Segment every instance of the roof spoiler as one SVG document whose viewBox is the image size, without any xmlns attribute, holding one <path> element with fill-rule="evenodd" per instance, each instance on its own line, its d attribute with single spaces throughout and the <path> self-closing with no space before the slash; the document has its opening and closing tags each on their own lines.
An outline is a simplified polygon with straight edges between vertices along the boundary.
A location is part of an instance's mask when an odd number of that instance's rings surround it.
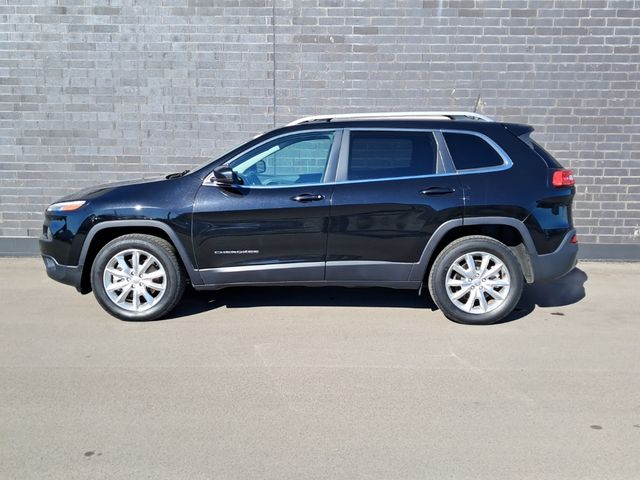
<svg viewBox="0 0 640 480">
<path fill-rule="evenodd" d="M 519 139 L 524 142 L 527 146 L 533 150 L 535 150 L 533 143 L 530 137 L 530 133 L 534 131 L 534 129 L 531 125 L 521 124 L 505 123 L 504 126 L 507 130 Z"/>
<path fill-rule="evenodd" d="M 534 127 L 525 124 L 507 123 L 503 123 L 503 126 L 510 132 L 519 138 L 522 134 L 523 135 L 529 134 L 534 131 Z"/>
</svg>

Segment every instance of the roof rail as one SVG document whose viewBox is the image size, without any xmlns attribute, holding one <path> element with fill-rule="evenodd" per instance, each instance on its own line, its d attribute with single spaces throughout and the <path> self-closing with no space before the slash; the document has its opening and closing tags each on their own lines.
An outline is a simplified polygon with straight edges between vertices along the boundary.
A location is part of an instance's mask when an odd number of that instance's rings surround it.
<svg viewBox="0 0 640 480">
<path fill-rule="evenodd" d="M 422 118 L 445 117 L 453 120 L 456 117 L 460 117 L 488 122 L 493 122 L 493 119 L 485 115 L 476 112 L 454 111 L 423 111 L 419 112 L 390 112 L 356 113 L 328 115 L 320 115 L 304 117 L 291 122 L 286 126 L 290 126 L 317 121 L 326 121 L 356 119 L 379 118 Z"/>
</svg>

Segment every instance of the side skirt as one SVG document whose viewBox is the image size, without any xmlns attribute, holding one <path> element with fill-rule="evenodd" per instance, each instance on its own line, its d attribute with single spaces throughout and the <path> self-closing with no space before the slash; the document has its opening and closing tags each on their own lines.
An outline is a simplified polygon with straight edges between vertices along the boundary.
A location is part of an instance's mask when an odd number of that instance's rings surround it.
<svg viewBox="0 0 640 480">
<path fill-rule="evenodd" d="M 224 283 L 197 285 L 193 285 L 193 288 L 198 291 L 209 290 L 218 290 L 230 287 L 255 286 L 293 286 L 316 287 L 338 287 L 361 288 L 370 288 L 374 287 L 395 289 L 418 290 L 420 289 L 422 282 L 410 281 L 287 281 L 279 282 L 246 282 Z"/>
<path fill-rule="evenodd" d="M 202 285 L 193 285 L 198 290 L 219 289 L 232 286 L 270 285 L 277 286 L 289 285 L 308 286 L 380 287 L 400 289 L 420 289 L 421 281 L 409 280 L 409 275 L 414 265 L 410 263 L 353 261 L 331 261 L 329 262 L 305 262 L 259 265 L 252 265 L 203 269 L 198 271 L 204 281 Z"/>
</svg>

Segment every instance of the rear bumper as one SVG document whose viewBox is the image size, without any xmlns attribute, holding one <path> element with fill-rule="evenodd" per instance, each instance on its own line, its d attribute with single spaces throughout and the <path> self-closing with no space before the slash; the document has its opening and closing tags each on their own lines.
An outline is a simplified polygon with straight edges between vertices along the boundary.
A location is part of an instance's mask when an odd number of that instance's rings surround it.
<svg viewBox="0 0 640 480">
<path fill-rule="evenodd" d="M 572 270 L 577 263 L 578 245 L 571 242 L 572 237 L 576 234 L 576 230 L 570 230 L 566 235 L 557 249 L 549 254 L 531 256 L 531 264 L 535 282 L 555 279 L 563 276 Z"/>
<path fill-rule="evenodd" d="M 73 286 L 79 291 L 81 291 L 82 268 L 78 266 L 68 266 L 59 264 L 54 258 L 48 255 L 42 255 L 46 270 L 47 275 L 54 280 L 69 285 Z"/>
</svg>

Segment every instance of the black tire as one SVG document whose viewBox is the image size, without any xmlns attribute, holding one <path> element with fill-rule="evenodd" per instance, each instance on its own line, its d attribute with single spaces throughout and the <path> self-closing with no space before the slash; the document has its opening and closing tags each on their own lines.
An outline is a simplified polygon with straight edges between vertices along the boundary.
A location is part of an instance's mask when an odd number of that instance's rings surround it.
<svg viewBox="0 0 640 480">
<path fill-rule="evenodd" d="M 499 321 L 511 313 L 520 300 L 524 283 L 523 273 L 518 260 L 512 251 L 502 243 L 490 237 L 478 236 L 463 237 L 454 241 L 443 249 L 436 259 L 430 272 L 428 282 L 429 291 L 433 300 L 446 317 L 455 322 L 464 324 L 481 325 L 491 324 Z M 510 285 L 504 301 L 493 309 L 484 313 L 469 313 L 458 307 L 449 297 L 446 283 L 449 270 L 457 259 L 467 254 L 483 252 L 489 253 L 501 261 L 507 269 Z M 497 302 L 486 291 L 481 282 L 480 285 L 472 287 L 473 291 L 478 290 L 477 295 L 481 295 L 490 302 Z M 481 309 L 479 297 L 471 301 L 471 292 L 461 297 L 461 301 L 468 300 L 474 309 Z M 464 287 L 459 287 L 460 289 L 452 292 L 462 291 Z M 466 282 L 465 277 L 459 276 Z"/>
<path fill-rule="evenodd" d="M 160 318 L 168 314 L 179 302 L 183 295 L 187 283 L 186 274 L 173 246 L 164 239 L 150 235 L 142 234 L 128 234 L 117 238 L 105 245 L 96 256 L 91 267 L 91 285 L 95 296 L 99 304 L 110 314 L 120 319 L 130 321 L 146 321 Z M 117 305 L 109 296 L 105 288 L 103 277 L 108 264 L 115 255 L 129 249 L 135 249 L 151 255 L 160 263 L 165 273 L 165 277 L 163 293 L 157 303 L 143 311 L 131 311 Z M 160 293 L 152 290 L 156 296 Z"/>
</svg>

